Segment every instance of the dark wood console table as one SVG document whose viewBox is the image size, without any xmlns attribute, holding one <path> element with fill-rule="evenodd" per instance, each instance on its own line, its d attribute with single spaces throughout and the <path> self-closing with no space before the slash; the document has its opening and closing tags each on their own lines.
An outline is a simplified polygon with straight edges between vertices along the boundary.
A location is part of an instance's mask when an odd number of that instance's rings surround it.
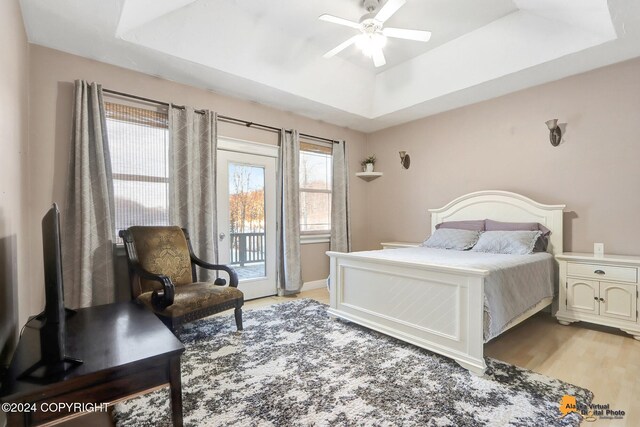
<svg viewBox="0 0 640 427">
<path fill-rule="evenodd" d="M 180 358 L 185 349 L 180 342 L 154 314 L 132 302 L 111 304 L 81 309 L 67 319 L 67 355 L 81 359 L 84 363 L 44 383 L 16 379 L 18 376 L 39 359 L 39 331 L 33 328 L 33 320 L 27 324 L 18 344 L 5 381 L 0 392 L 0 401 L 25 409 L 25 405 L 34 410 L 7 412 L 8 426 L 37 425 L 52 422 L 78 414 L 85 405 L 110 404 L 168 383 L 171 389 L 171 405 L 174 426 L 182 426 L 182 408 Z M 62 408 L 62 403 L 75 403 L 76 408 Z"/>
</svg>

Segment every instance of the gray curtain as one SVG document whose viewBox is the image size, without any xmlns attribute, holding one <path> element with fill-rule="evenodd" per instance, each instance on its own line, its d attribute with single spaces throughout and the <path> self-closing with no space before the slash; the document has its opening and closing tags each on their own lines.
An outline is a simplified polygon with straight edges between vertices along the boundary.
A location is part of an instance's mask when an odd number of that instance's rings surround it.
<svg viewBox="0 0 640 427">
<path fill-rule="evenodd" d="M 217 222 L 215 192 L 216 178 L 217 114 L 213 112 L 196 113 L 193 108 L 176 108 L 169 106 L 170 155 L 170 174 L 169 197 L 170 215 L 172 223 L 187 229 L 191 238 L 194 252 L 199 258 L 211 263 L 217 263 Z M 216 274 L 204 269 L 199 269 L 199 280 L 205 281 L 213 279 Z"/>
<path fill-rule="evenodd" d="M 84 307 L 114 302 L 115 295 L 113 261 L 114 211 L 111 163 L 108 146 L 104 105 L 101 85 L 78 80 L 75 83 L 75 103 L 73 113 L 73 127 L 64 216 L 64 226 L 63 247 L 65 300 L 69 307 Z"/>
<path fill-rule="evenodd" d="M 333 144 L 332 158 L 333 170 L 332 202 L 331 211 L 331 233 L 330 248 L 332 251 L 347 252 L 351 251 L 349 204 L 348 197 L 349 193 L 348 164 L 348 160 L 345 141 L 341 141 Z"/>
<path fill-rule="evenodd" d="M 299 292 L 302 286 L 302 277 L 300 247 L 300 216 L 299 183 L 299 165 L 300 145 L 298 132 L 294 130 L 289 133 L 282 129 L 280 135 L 280 155 L 278 161 L 278 188 L 277 195 L 278 201 L 277 206 L 278 262 L 277 281 L 279 295 L 285 295 Z"/>
</svg>

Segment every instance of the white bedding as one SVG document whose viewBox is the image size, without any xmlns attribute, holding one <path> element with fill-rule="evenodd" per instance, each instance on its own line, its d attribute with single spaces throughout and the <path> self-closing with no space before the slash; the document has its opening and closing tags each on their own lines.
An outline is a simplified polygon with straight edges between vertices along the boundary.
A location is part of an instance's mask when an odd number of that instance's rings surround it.
<svg viewBox="0 0 640 427">
<path fill-rule="evenodd" d="M 496 254 L 417 247 L 358 252 L 358 255 L 372 258 L 456 267 L 463 267 L 487 270 L 491 273 L 485 278 L 485 304 L 484 341 L 487 342 L 507 329 L 511 322 L 544 299 L 554 295 L 555 272 L 553 255 L 546 253 L 537 253 L 525 255 L 516 255 Z"/>
</svg>

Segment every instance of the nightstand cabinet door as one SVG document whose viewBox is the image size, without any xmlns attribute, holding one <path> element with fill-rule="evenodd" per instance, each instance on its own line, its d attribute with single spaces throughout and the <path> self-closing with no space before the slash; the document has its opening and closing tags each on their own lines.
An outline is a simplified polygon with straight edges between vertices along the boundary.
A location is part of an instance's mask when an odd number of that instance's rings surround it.
<svg viewBox="0 0 640 427">
<path fill-rule="evenodd" d="M 599 283 L 595 281 L 570 278 L 567 281 L 567 310 L 598 315 L 600 303 L 599 300 Z"/>
<path fill-rule="evenodd" d="M 612 283 L 600 282 L 600 315 L 613 318 L 632 321 L 636 321 L 637 313 L 637 293 L 636 286 L 617 283 Z"/>
</svg>

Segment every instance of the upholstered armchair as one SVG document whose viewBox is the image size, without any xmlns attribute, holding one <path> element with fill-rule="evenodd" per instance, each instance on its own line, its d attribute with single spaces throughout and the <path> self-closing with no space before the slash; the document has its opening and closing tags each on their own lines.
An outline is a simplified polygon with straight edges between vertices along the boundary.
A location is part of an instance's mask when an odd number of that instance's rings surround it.
<svg viewBox="0 0 640 427">
<path fill-rule="evenodd" d="M 181 324 L 234 308 L 237 329 L 242 330 L 242 308 L 244 301 L 243 293 L 238 288 L 238 276 L 233 269 L 225 265 L 214 265 L 201 260 L 194 254 L 187 230 L 174 226 L 133 226 L 118 233 L 124 242 L 128 263 L 132 298 L 155 312 L 166 325 L 175 331 Z M 218 277 L 213 283 L 197 281 L 196 266 L 206 269 L 227 272 L 229 276 L 229 286 L 225 286 L 227 281 Z"/>
</svg>

